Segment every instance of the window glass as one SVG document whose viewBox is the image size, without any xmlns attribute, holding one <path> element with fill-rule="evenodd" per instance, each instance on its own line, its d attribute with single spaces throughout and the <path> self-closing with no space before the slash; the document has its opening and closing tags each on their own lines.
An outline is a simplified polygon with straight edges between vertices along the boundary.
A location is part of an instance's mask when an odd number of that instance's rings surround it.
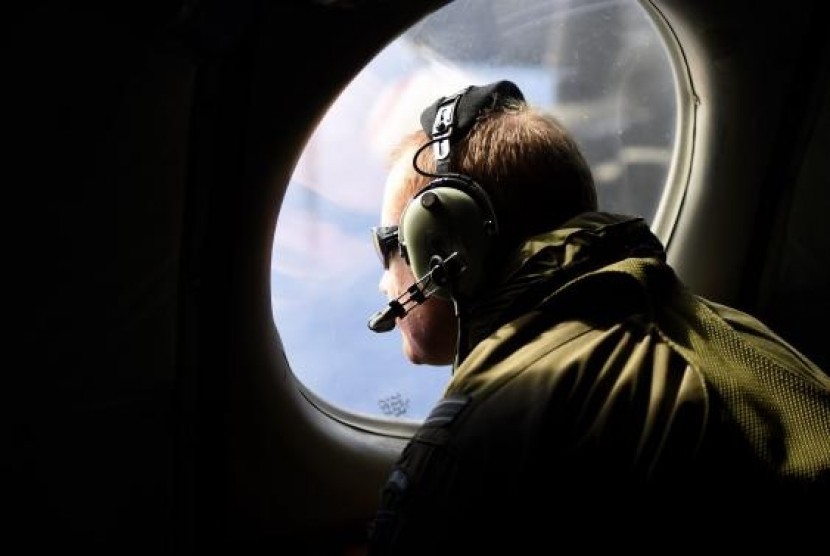
<svg viewBox="0 0 830 556">
<path fill-rule="evenodd" d="M 367 318 L 387 303 L 378 290 L 381 269 L 369 239 L 369 227 L 378 224 L 388 151 L 404 133 L 416 128 L 421 110 L 437 98 L 469 85 L 509 78 L 520 86 L 530 103 L 549 109 L 574 133 L 594 171 L 601 209 L 641 215 L 652 224 L 664 194 L 675 142 L 677 105 L 674 75 L 666 46 L 649 13 L 635 0 L 456 0 L 422 20 L 378 54 L 352 81 L 333 104 L 306 145 L 291 180 L 277 222 L 272 261 L 272 311 L 291 369 L 309 391 L 334 407 L 354 413 L 408 420 L 424 419 L 450 377 L 451 367 L 413 366 L 403 357 L 398 330 L 379 334 L 368 330 Z"/>
</svg>

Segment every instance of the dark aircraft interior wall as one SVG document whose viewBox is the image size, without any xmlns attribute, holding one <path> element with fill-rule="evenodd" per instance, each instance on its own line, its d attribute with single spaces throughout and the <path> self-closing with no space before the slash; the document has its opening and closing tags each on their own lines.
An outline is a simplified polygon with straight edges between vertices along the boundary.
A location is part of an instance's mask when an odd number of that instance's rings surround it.
<svg viewBox="0 0 830 556">
<path fill-rule="evenodd" d="M 184 49 L 164 35 L 177 16 L 173 4 L 24 3 L 7 15 L 4 64 L 5 110 L 12 144 L 9 160 L 14 169 L 13 201 L 4 206 L 17 226 L 10 238 L 19 256 L 14 263 L 12 305 L 18 310 L 8 371 L 13 385 L 7 392 L 13 416 L 12 442 L 4 500 L 11 520 L 4 526 L 13 540 L 4 541 L 5 551 L 32 554 L 45 547 L 104 548 L 135 553 L 173 540 L 186 518 L 183 476 L 189 449 L 177 440 L 182 406 L 175 393 L 181 367 L 180 287 L 191 109 L 196 67 Z"/>
<path fill-rule="evenodd" d="M 347 520 L 369 515 L 387 458 L 400 444 L 358 435 L 330 440 L 342 446 L 314 448 L 313 438 L 286 432 L 304 423 L 285 391 L 290 378 L 271 319 L 268 288 L 271 240 L 283 188 L 308 136 L 340 89 L 382 46 L 440 2 L 211 1 L 29 2 L 7 10 L 4 91 L 8 138 L 5 209 L 13 225 L 7 233 L 11 340 L 5 366 L 11 446 L 4 468 L 11 519 L 5 526 L 27 554 L 46 547 L 123 554 L 205 553 L 232 543 L 274 549 L 326 530 L 321 545 L 354 534 Z M 769 39 L 800 42 L 808 59 L 793 75 L 791 105 L 769 107 L 793 112 L 789 125 L 771 124 L 790 135 L 778 137 L 779 179 L 765 184 L 744 276 L 749 280 L 734 301 L 758 312 L 826 369 L 830 355 L 821 319 L 828 314 L 828 207 L 828 51 L 816 18 L 806 29 L 781 29 Z M 319 450 L 313 486 L 298 480 L 310 462 L 299 450 Z M 714 19 L 723 1 L 694 3 Z M 740 38 L 743 22 L 734 12 L 728 21 Z M 716 53 L 721 27 L 714 26 L 709 51 Z M 324 469 L 335 449 L 340 466 Z M 684 2 L 664 2 L 680 16 Z M 351 500 L 354 506 L 330 504 L 331 500 Z M 713 163 L 729 165 L 727 152 Z M 766 154 L 757 162 L 772 167 Z"/>
<path fill-rule="evenodd" d="M 788 340 L 796 345 L 825 371 L 830 372 L 830 353 L 826 320 L 830 312 L 830 223 L 828 217 L 830 206 L 830 164 L 827 157 L 830 144 L 830 43 L 824 33 L 816 33 L 816 37 L 823 36 L 805 62 L 804 71 L 813 76 L 813 82 L 806 81 L 802 97 L 793 103 L 793 109 L 805 109 L 811 116 L 794 121 L 791 135 L 781 134 L 781 149 L 797 151 L 801 156 L 782 157 L 781 185 L 779 195 L 770 197 L 766 216 L 773 225 L 760 232 L 770 234 L 758 242 L 762 247 L 757 255 L 765 264 L 758 280 L 757 314 L 770 323 Z"/>
</svg>

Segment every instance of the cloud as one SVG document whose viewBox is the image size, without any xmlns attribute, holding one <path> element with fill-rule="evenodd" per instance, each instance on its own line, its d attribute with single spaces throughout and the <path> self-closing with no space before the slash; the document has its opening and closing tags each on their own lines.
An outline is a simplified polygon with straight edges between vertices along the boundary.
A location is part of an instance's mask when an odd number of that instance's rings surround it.
<svg viewBox="0 0 830 556">
<path fill-rule="evenodd" d="M 368 231 L 361 237 L 346 232 L 335 222 L 323 221 L 306 215 L 298 211 L 286 209 L 280 218 L 276 233 L 272 256 L 272 272 L 303 281 L 312 286 L 329 285 L 333 282 L 348 281 L 349 277 L 356 276 L 360 270 L 375 263 L 375 255 L 369 239 Z"/>
</svg>

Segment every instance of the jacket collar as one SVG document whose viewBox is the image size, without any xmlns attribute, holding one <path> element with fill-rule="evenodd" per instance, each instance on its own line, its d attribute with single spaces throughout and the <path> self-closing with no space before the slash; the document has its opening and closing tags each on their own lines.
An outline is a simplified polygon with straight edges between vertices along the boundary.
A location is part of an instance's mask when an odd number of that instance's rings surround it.
<svg viewBox="0 0 830 556">
<path fill-rule="evenodd" d="M 502 325 L 517 317 L 546 303 L 555 291 L 577 277 L 628 257 L 655 257 L 665 260 L 664 247 L 642 218 L 602 212 L 592 212 L 582 214 L 568 221 L 559 228 L 527 239 L 503 259 L 492 286 L 484 293 L 461 308 L 459 352 L 456 359 L 456 367 L 475 345 Z"/>
</svg>

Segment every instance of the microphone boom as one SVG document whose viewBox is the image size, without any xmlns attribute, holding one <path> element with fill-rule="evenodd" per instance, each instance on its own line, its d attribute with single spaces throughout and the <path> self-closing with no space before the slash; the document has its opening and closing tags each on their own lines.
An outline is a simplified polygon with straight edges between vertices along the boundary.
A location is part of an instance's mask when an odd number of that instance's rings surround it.
<svg viewBox="0 0 830 556">
<path fill-rule="evenodd" d="M 439 259 L 432 266 L 430 272 L 407 288 L 407 290 L 396 299 L 389 302 L 387 307 L 376 312 L 368 320 L 369 329 L 378 333 L 391 331 L 395 327 L 396 319 L 405 317 L 414 307 L 423 303 L 436 291 L 437 287 L 427 290 L 425 286 L 435 282 L 433 274 L 442 277 L 441 283 L 446 283 L 446 264 L 456 257 L 458 253 L 453 253 L 443 261 Z"/>
</svg>

